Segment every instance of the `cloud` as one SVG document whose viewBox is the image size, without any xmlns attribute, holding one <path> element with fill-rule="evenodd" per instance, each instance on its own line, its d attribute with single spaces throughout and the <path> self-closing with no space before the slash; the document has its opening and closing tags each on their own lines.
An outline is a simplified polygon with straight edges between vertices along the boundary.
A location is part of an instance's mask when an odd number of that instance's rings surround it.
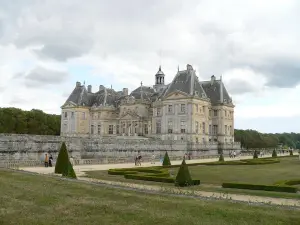
<svg viewBox="0 0 300 225">
<path fill-rule="evenodd" d="M 27 74 L 24 76 L 25 82 L 28 87 L 34 87 L 38 85 L 40 86 L 44 86 L 50 84 L 59 84 L 63 82 L 68 78 L 69 74 L 65 72 L 47 69 L 42 67 L 36 67 Z"/>
<path fill-rule="evenodd" d="M 236 105 L 237 118 L 246 122 L 236 124 L 247 127 L 246 116 L 252 118 L 251 125 L 255 124 L 255 118 L 262 118 L 270 114 L 278 116 L 273 121 L 298 115 L 299 110 L 294 95 L 298 96 L 300 54 L 298 50 L 300 35 L 297 22 L 300 18 L 300 3 L 295 0 L 264 0 L 239 1 L 235 0 L 224 1 L 218 0 L 163 0 L 143 1 L 137 0 L 121 1 L 87 0 L 85 5 L 81 0 L 23 0 L 8 1 L 0 0 L 0 70 L 1 86 L 5 87 L 0 96 L 0 102 L 4 105 L 21 104 L 12 101 L 16 89 L 30 96 L 30 101 L 22 103 L 23 108 L 33 107 L 60 113 L 60 107 L 74 87 L 76 81 L 84 81 L 97 87 L 101 84 L 119 89 L 129 87 L 132 91 L 143 81 L 143 85 L 152 86 L 154 82 L 154 77 L 160 63 L 166 76 L 166 81 L 171 82 L 177 71 L 177 65 L 182 69 L 191 64 L 196 70 L 200 80 L 208 80 L 212 74 L 218 76 L 223 75 L 224 82 Z M 45 105 L 43 100 L 37 98 L 48 99 L 51 103 Z M 61 92 L 54 95 L 61 88 Z M 283 102 L 288 99 L 289 104 Z M 90 68 L 80 70 L 77 68 Z"/>
</svg>

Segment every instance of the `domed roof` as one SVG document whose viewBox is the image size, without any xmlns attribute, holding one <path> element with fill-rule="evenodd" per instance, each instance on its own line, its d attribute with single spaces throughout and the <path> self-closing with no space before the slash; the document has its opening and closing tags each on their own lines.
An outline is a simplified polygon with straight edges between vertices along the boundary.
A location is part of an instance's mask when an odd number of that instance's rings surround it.
<svg viewBox="0 0 300 225">
<path fill-rule="evenodd" d="M 157 73 L 156 72 L 156 76 L 164 76 L 164 74 L 162 70 L 161 71 L 161 66 L 159 66 L 159 69 Z"/>
</svg>

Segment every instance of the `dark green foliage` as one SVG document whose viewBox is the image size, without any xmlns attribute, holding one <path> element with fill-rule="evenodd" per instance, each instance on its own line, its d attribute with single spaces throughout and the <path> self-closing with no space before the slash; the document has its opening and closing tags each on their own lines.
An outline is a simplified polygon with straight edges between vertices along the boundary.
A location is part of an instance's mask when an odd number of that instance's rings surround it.
<svg viewBox="0 0 300 225">
<path fill-rule="evenodd" d="M 0 108 L 0 133 L 8 133 L 25 134 L 48 135 L 60 135 L 60 129 L 61 115 L 55 115 L 47 114 L 40 110 L 33 109 L 30 111 L 24 111 L 20 109 L 16 108 Z"/>
<path fill-rule="evenodd" d="M 287 186 L 288 185 L 292 186 L 295 185 L 300 185 L 300 179 L 292 179 L 294 180 L 290 180 L 280 181 L 276 182 L 275 185 Z"/>
<path fill-rule="evenodd" d="M 274 149 L 272 153 L 272 157 L 274 158 L 277 157 L 277 153 L 275 149 Z"/>
<path fill-rule="evenodd" d="M 70 178 L 77 179 L 76 174 L 70 161 L 68 161 L 67 168 L 68 169 L 63 171 L 65 172 L 62 173 L 62 176 Z"/>
<path fill-rule="evenodd" d="M 160 167 L 148 167 L 150 168 L 144 167 L 146 168 L 130 168 L 116 169 L 112 169 L 108 170 L 108 174 L 113 175 L 124 175 L 124 178 L 129 179 L 139 180 L 150 181 L 166 183 L 175 183 L 175 179 L 171 177 L 168 169 Z M 200 185 L 200 180 L 193 180 L 193 185 Z M 179 167 L 178 164 L 177 167 Z"/>
<path fill-rule="evenodd" d="M 163 164 L 161 165 L 166 166 L 170 166 L 171 164 L 169 157 L 167 152 L 166 152 L 163 160 Z"/>
<path fill-rule="evenodd" d="M 187 164 L 186 165 L 184 158 L 177 174 L 175 181 L 175 186 L 181 186 L 179 187 L 189 186 L 193 185 L 193 181 L 190 174 Z"/>
<path fill-rule="evenodd" d="M 220 154 L 219 161 L 220 162 L 224 162 L 225 161 L 224 158 L 223 154 Z"/>
<path fill-rule="evenodd" d="M 293 156 L 293 150 L 290 150 L 290 156 Z"/>
<path fill-rule="evenodd" d="M 189 166 L 193 166 L 202 165 L 210 166 L 227 165 L 258 165 L 269 164 L 280 163 L 280 160 L 278 159 L 266 158 L 262 158 L 260 159 L 249 159 L 233 161 L 226 161 L 222 162 L 222 161 L 211 162 L 203 163 L 199 163 L 189 164 Z"/>
<path fill-rule="evenodd" d="M 258 190 L 271 191 L 280 192 L 297 193 L 298 189 L 294 187 L 289 186 L 285 186 L 267 185 L 259 185 L 253 184 L 235 183 L 223 183 L 222 186 L 224 188 L 232 188 L 241 189 Z"/>
<path fill-rule="evenodd" d="M 60 174 L 67 174 L 68 172 L 69 157 L 68 155 L 67 148 L 65 142 L 63 142 L 60 149 L 59 154 L 57 158 L 57 159 L 55 167 L 55 173 Z"/>
<path fill-rule="evenodd" d="M 258 154 L 256 150 L 254 152 L 253 159 L 257 159 L 258 158 Z"/>
</svg>

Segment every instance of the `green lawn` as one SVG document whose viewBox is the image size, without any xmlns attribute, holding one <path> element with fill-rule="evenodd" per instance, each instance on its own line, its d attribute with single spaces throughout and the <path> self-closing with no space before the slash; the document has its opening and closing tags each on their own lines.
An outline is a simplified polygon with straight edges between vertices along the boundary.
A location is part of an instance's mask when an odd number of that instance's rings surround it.
<svg viewBox="0 0 300 225">
<path fill-rule="evenodd" d="M 300 160 L 296 157 L 280 157 L 280 163 L 260 165 L 243 165 L 205 166 L 190 166 L 189 168 L 191 175 L 194 179 L 200 179 L 201 183 L 208 184 L 213 184 L 220 185 L 225 182 L 236 182 L 258 184 L 274 184 L 276 181 L 294 179 L 300 179 Z M 173 173 L 176 174 L 178 169 L 177 167 Z"/>
<path fill-rule="evenodd" d="M 241 182 L 257 184 L 273 184 L 277 181 L 291 179 L 299 179 L 300 175 L 298 171 L 300 170 L 300 162 L 297 157 L 280 157 L 280 163 L 260 165 L 251 165 L 209 166 L 190 166 L 189 169 L 193 178 L 194 179 L 201 179 L 201 185 L 192 187 L 194 189 L 208 191 L 212 191 L 228 193 L 233 193 L 254 195 L 263 196 L 287 198 L 300 198 L 300 194 L 281 193 L 262 191 L 231 189 L 224 189 L 220 187 L 223 182 Z M 174 184 L 144 181 L 125 179 L 124 176 L 118 175 L 108 175 L 107 171 L 90 171 L 86 172 L 87 176 L 98 179 L 126 182 L 142 184 L 164 186 L 174 186 Z M 177 168 L 172 168 L 170 173 L 176 175 L 177 171 Z M 300 185 L 295 187 L 300 189 Z"/>
<path fill-rule="evenodd" d="M 121 225 L 153 224 L 176 225 L 187 224 L 224 225 L 229 224 L 246 225 L 255 224 L 274 225 L 281 224 L 298 225 L 300 220 L 300 214 L 298 210 L 289 210 L 285 208 L 280 208 L 268 206 L 255 206 L 239 203 L 232 203 L 224 201 L 206 201 L 197 199 L 171 196 L 170 197 L 153 194 L 145 194 L 115 189 L 106 188 L 94 185 L 61 180 L 58 178 L 27 174 L 0 170 L 0 224 L 11 225 L 20 224 L 20 225 L 59 224 L 82 224 Z"/>
</svg>

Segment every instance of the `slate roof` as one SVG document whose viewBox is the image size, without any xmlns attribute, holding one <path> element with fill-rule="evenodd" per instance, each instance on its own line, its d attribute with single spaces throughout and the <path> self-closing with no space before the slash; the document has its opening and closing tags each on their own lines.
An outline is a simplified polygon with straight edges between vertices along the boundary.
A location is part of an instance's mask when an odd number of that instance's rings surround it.
<svg viewBox="0 0 300 225">
<path fill-rule="evenodd" d="M 223 91 L 223 99 L 227 101 L 227 103 L 233 103 L 223 83 L 219 80 L 213 79 L 213 81 L 204 81 L 200 82 L 195 72 L 191 66 L 187 64 L 187 70 L 182 71 L 178 71 L 172 82 L 166 86 L 164 90 L 160 92 L 156 92 L 152 87 L 141 86 L 132 91 L 129 96 L 139 99 L 147 100 L 152 103 L 158 99 L 162 99 L 173 92 L 180 91 L 185 93 L 191 96 L 198 96 L 202 98 L 208 98 L 213 105 L 220 103 L 220 89 L 222 83 Z M 76 86 L 66 102 L 72 102 L 79 106 L 90 106 L 88 107 L 105 105 L 108 106 L 113 106 L 117 107 L 126 96 L 124 95 L 122 91 L 116 91 L 109 88 L 105 88 L 95 93 L 89 93 L 84 85 L 76 85 Z M 160 68 L 159 73 L 163 74 Z"/>
</svg>

